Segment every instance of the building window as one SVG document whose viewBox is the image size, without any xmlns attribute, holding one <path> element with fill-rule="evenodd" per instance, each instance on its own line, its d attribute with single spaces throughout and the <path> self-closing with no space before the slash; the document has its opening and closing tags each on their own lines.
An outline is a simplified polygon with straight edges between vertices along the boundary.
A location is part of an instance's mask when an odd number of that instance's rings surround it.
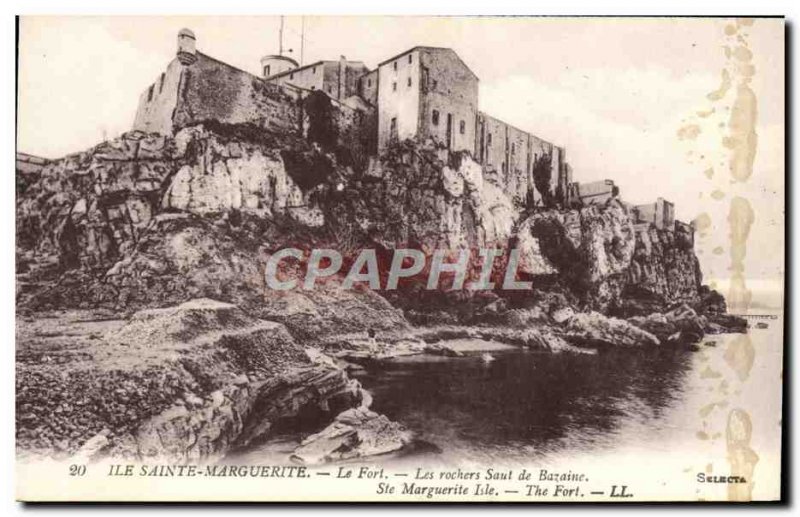
<svg viewBox="0 0 800 517">
<path fill-rule="evenodd" d="M 159 86 L 159 93 L 161 93 L 162 92 L 165 78 L 165 73 L 163 73 L 160 75 Z"/>
<path fill-rule="evenodd" d="M 392 90 L 395 91 L 397 90 L 397 82 L 393 82 L 392 85 Z"/>
<path fill-rule="evenodd" d="M 466 124 L 464 120 L 461 120 L 459 126 L 459 131 L 461 135 L 465 134 L 465 132 Z"/>
<path fill-rule="evenodd" d="M 311 90 L 315 90 L 315 86 L 311 86 Z"/>
<path fill-rule="evenodd" d="M 371 87 L 372 86 L 372 82 L 371 79 L 368 79 L 367 83 L 368 87 Z"/>
<path fill-rule="evenodd" d="M 148 96 L 147 100 L 148 102 L 152 101 L 153 97 L 154 89 L 154 85 L 151 85 L 148 90 Z"/>
<path fill-rule="evenodd" d="M 513 142 L 511 145 L 511 151 L 512 155 L 515 154 L 515 145 Z"/>
<path fill-rule="evenodd" d="M 409 54 L 408 57 L 408 63 L 411 64 L 412 62 L 413 55 L 411 54 Z"/>
<path fill-rule="evenodd" d="M 291 81 L 293 78 L 293 73 L 290 73 L 289 78 Z"/>
<path fill-rule="evenodd" d="M 393 67 L 394 71 L 397 71 L 398 67 L 397 61 L 396 61 L 394 62 L 393 63 Z"/>
<path fill-rule="evenodd" d="M 492 142 L 492 134 L 490 133 L 488 133 L 487 144 L 487 146 L 491 146 Z"/>
<path fill-rule="evenodd" d="M 437 110 L 433 110 L 432 113 L 432 124 L 434 125 L 438 125 L 439 121 L 439 111 Z"/>
<path fill-rule="evenodd" d="M 332 93 L 332 87 L 330 86 L 327 87 L 328 93 Z"/>
<path fill-rule="evenodd" d="M 395 141 L 398 139 L 397 122 L 397 117 L 392 117 L 390 123 L 390 141 Z"/>
<path fill-rule="evenodd" d="M 264 75 L 266 76 L 270 76 L 270 69 L 271 69 L 270 65 L 266 65 L 264 68 Z"/>
<path fill-rule="evenodd" d="M 407 86 L 410 88 L 412 85 L 412 80 L 410 76 L 407 80 Z"/>
<path fill-rule="evenodd" d="M 504 162 L 506 161 L 502 162 L 501 168 L 503 173 L 506 173 L 507 169 L 506 162 Z"/>
<path fill-rule="evenodd" d="M 315 74 L 316 72 L 316 67 L 313 67 L 312 70 L 312 74 Z"/>
<path fill-rule="evenodd" d="M 438 84 L 437 80 L 434 79 L 432 82 L 432 90 L 436 90 Z"/>
</svg>

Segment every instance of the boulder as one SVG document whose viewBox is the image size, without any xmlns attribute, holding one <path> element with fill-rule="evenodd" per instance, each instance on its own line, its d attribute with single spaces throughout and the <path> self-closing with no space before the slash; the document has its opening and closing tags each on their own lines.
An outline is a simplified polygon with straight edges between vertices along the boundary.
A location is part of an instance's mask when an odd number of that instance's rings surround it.
<svg viewBox="0 0 800 517">
<path fill-rule="evenodd" d="M 109 432 L 107 429 L 102 431 L 88 440 L 81 446 L 73 457 L 72 462 L 76 464 L 86 464 L 100 457 L 109 444 L 110 443 L 108 437 Z"/>
<path fill-rule="evenodd" d="M 707 317 L 709 327 L 707 329 L 708 333 L 712 334 L 725 333 L 746 333 L 748 328 L 748 323 L 746 319 L 738 316 L 727 314 L 717 313 L 719 314 L 709 314 Z"/>
<path fill-rule="evenodd" d="M 398 451 L 410 444 L 413 439 L 413 433 L 401 425 L 362 406 L 345 411 L 337 416 L 334 422 L 321 431 L 305 439 L 292 455 L 294 461 L 309 464 L 318 464 L 378 456 Z"/>
<path fill-rule="evenodd" d="M 709 323 L 706 318 L 697 314 L 697 312 L 686 304 L 681 304 L 665 313 L 654 313 L 647 316 L 638 316 L 629 318 L 628 322 L 658 337 L 662 343 L 679 344 L 697 343 L 702 338 Z"/>
<path fill-rule="evenodd" d="M 576 313 L 567 321 L 562 331 L 564 338 L 568 341 L 580 346 L 599 347 L 651 347 L 660 345 L 660 340 L 653 334 L 637 327 L 627 321 L 611 317 L 607 317 L 597 312 L 589 312 L 587 313 Z"/>
</svg>

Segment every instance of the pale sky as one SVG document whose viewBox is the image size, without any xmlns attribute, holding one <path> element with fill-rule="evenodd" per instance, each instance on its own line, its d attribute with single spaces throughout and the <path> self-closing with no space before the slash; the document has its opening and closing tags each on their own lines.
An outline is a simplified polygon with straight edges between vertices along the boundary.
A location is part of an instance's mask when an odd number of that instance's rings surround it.
<svg viewBox="0 0 800 517">
<path fill-rule="evenodd" d="M 747 183 L 732 184 L 726 165 L 727 150 L 721 144 L 726 128 L 711 133 L 707 128 L 727 124 L 735 88 L 712 107 L 706 95 L 720 87 L 721 70 L 727 65 L 723 46 L 737 43 L 724 29 L 732 20 L 692 18 L 649 18 L 645 19 L 485 17 L 305 17 L 305 63 L 344 56 L 371 66 L 414 45 L 451 46 L 480 78 L 480 109 L 565 148 L 576 180 L 614 179 L 626 201 L 645 204 L 659 195 L 675 202 L 678 218 L 688 221 L 704 211 L 711 216 L 711 234 L 697 244 L 706 277 L 727 278 L 727 210 L 731 195 L 747 196 L 757 214 L 746 256 L 748 275 L 772 279 L 782 268 L 783 243 L 784 97 L 784 38 L 783 19 L 760 19 L 736 35 L 746 39 L 756 71 L 751 84 L 758 101 L 758 148 L 753 175 Z M 257 75 L 260 56 L 278 52 L 278 17 L 23 17 L 20 23 L 18 150 L 52 158 L 82 150 L 131 128 L 139 94 L 155 80 L 175 54 L 177 30 L 186 26 L 196 33 L 198 50 Z M 717 110 L 703 122 L 703 133 L 694 141 L 679 140 L 677 130 L 713 107 Z M 284 44 L 300 60 L 300 17 L 286 17 Z M 714 189 L 726 194 L 720 200 L 709 197 Z M 703 172 L 712 166 L 716 172 L 710 180 Z"/>
</svg>

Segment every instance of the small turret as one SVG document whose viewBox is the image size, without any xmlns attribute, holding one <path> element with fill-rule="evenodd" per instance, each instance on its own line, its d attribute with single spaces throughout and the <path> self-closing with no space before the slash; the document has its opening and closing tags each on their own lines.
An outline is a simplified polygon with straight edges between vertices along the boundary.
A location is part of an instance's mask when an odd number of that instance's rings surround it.
<svg viewBox="0 0 800 517">
<path fill-rule="evenodd" d="M 263 77 L 267 78 L 274 75 L 294 69 L 300 65 L 295 60 L 287 56 L 279 55 L 268 55 L 261 58 L 261 69 Z"/>
<path fill-rule="evenodd" d="M 185 27 L 178 32 L 177 44 L 177 56 L 180 62 L 184 65 L 191 65 L 197 60 L 196 51 L 196 39 L 194 33 Z"/>
</svg>

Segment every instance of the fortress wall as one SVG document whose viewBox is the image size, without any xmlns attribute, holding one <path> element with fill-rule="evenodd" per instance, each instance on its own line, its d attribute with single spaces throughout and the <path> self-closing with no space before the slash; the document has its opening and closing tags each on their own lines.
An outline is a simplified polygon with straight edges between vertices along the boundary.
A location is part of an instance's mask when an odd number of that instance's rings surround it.
<svg viewBox="0 0 800 517">
<path fill-rule="evenodd" d="M 567 173 L 564 149 L 520 129 L 503 121 L 481 112 L 478 117 L 477 132 L 477 154 L 487 173 L 518 205 L 534 203 L 540 205 L 543 197 L 534 174 L 539 164 L 539 170 L 546 171 L 540 186 L 548 197 L 555 199 L 559 192 L 558 185 L 562 184 L 561 194 L 566 192 Z"/>
<path fill-rule="evenodd" d="M 178 94 L 178 102 L 173 120 L 175 128 L 180 128 L 193 123 L 208 120 L 215 120 L 223 123 L 232 124 L 254 122 L 270 130 L 292 132 L 297 131 L 300 118 L 300 108 L 292 96 L 284 89 L 279 86 L 266 83 L 258 77 L 199 53 L 196 62 L 184 69 Z"/>
<path fill-rule="evenodd" d="M 134 130 L 156 133 L 167 135 L 173 132 L 173 115 L 177 101 L 178 89 L 183 68 L 177 58 L 171 61 L 165 71 L 154 83 L 144 90 L 140 96 L 138 107 L 133 126 Z"/>
</svg>

